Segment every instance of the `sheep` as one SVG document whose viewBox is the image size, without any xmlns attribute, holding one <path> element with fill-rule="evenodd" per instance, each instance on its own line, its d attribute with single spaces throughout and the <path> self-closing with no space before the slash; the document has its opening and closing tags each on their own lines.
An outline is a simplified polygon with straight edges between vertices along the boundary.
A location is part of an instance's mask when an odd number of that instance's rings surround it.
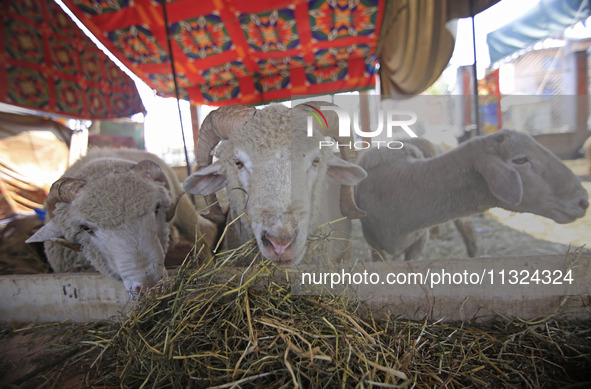
<svg viewBox="0 0 591 389">
<path fill-rule="evenodd" d="M 412 146 L 404 151 L 412 153 L 417 158 L 431 158 L 443 153 L 443 149 L 439 146 L 424 138 L 410 138 L 404 140 L 404 144 L 408 145 L 410 143 Z M 471 257 L 475 257 L 478 252 L 478 248 L 474 231 L 472 224 L 469 218 L 464 217 L 453 220 L 454 225 L 460 234 L 464 242 L 468 256 Z M 437 225 L 424 230 L 425 237 L 422 238 L 427 240 L 431 236 L 438 236 L 441 227 Z M 453 148 L 449 148 L 448 151 L 452 149 Z M 420 255 L 419 252 L 416 256 Z"/>
<path fill-rule="evenodd" d="M 404 255 L 407 260 L 417 258 L 422 252 L 428 237 L 424 229 L 447 221 L 483 212 L 493 207 L 498 207 L 517 212 L 530 212 L 549 218 L 560 224 L 568 223 L 584 216 L 589 205 L 587 193 L 576 176 L 553 154 L 526 134 L 510 130 L 502 130 L 492 134 L 474 138 L 462 144 L 452 151 L 427 159 L 421 157 L 419 149 L 412 145 L 412 141 L 406 142 L 401 150 L 371 149 L 361 155 L 358 162 L 368 173 L 368 178 L 357 186 L 355 196 L 356 203 L 368 213 L 361 221 L 363 234 L 367 242 L 383 257 Z"/>
<path fill-rule="evenodd" d="M 341 159 L 331 149 L 318 147 L 327 135 L 338 140 L 338 115 L 330 110 L 322 111 L 326 118 L 326 126 L 313 122 L 313 134 L 307 135 L 307 110 L 319 108 L 330 103 L 311 102 L 290 109 L 282 105 L 271 105 L 262 109 L 240 105 L 222 107 L 209 114 L 203 122 L 198 142 L 197 159 L 198 169 L 183 182 L 184 189 L 190 193 L 204 195 L 209 204 L 215 204 L 217 191 L 225 188 L 230 204 L 228 219 L 233 220 L 244 214 L 231 226 L 232 230 L 226 234 L 225 248 L 236 248 L 254 237 L 262 255 L 268 259 L 282 265 L 297 264 L 306 256 L 307 238 L 320 226 L 332 221 L 332 236 L 336 238 L 325 251 L 330 259 L 344 258 L 348 255 L 346 238 L 350 235 L 351 222 L 343 217 L 356 218 L 365 214 L 354 205 L 352 187 L 366 177 L 365 171 L 351 161 L 355 159 L 345 147 L 341 148 Z M 216 205 L 207 217 L 217 223 L 225 219 Z M 221 140 L 216 152 L 218 160 L 213 164 L 211 152 Z M 340 203 L 335 200 L 340 197 Z"/>
<path fill-rule="evenodd" d="M 216 234 L 210 230 L 211 223 L 197 216 L 197 212 L 186 196 L 182 196 L 180 184 L 172 170 L 159 158 L 145 151 L 129 149 L 94 149 L 67 169 L 63 176 L 52 185 L 45 203 L 47 214 L 45 225 L 25 242 L 43 242 L 50 265 L 55 272 L 64 272 L 76 265 L 90 265 L 104 275 L 121 280 L 131 295 L 136 297 L 142 289 L 153 285 L 166 275 L 164 259 L 169 243 L 169 222 L 177 229 L 180 235 L 191 241 L 195 241 L 196 229 L 206 232 L 205 242 L 206 250 L 211 250 L 212 241 L 210 236 Z"/>
</svg>

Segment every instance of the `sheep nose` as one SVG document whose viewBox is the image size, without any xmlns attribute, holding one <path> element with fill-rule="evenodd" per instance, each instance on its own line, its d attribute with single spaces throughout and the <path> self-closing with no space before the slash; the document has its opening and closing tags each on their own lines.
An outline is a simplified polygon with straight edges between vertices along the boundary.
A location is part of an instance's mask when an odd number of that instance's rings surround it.
<svg viewBox="0 0 591 389">
<path fill-rule="evenodd" d="M 129 294 L 133 300 L 137 300 L 142 298 L 146 293 L 148 289 L 156 284 L 156 281 L 151 281 L 139 282 L 131 281 L 125 285 Z"/>
<path fill-rule="evenodd" d="M 141 285 L 136 285 L 127 290 L 130 296 L 131 296 L 133 300 L 137 300 L 141 297 L 144 292 L 144 291 Z"/>
<path fill-rule="evenodd" d="M 274 252 L 280 257 L 284 254 L 291 245 L 292 240 L 292 236 L 288 234 L 283 234 L 275 236 L 265 232 L 263 235 L 263 239 L 269 242 L 273 247 Z"/>
<path fill-rule="evenodd" d="M 586 199 L 581 199 L 579 203 L 580 207 L 584 209 L 585 211 L 589 206 L 589 201 Z"/>
</svg>

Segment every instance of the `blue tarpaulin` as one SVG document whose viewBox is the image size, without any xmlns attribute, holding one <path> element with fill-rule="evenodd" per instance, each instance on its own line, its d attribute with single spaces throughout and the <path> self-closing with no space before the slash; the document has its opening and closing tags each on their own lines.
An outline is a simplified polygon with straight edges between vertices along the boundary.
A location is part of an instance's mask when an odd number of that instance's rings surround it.
<svg viewBox="0 0 591 389">
<path fill-rule="evenodd" d="M 539 41 L 552 36 L 560 32 L 579 21 L 584 20 L 591 15 L 590 0 L 541 0 L 539 4 L 522 17 L 487 35 L 487 41 L 491 63 L 497 62 L 507 56 L 526 48 Z"/>
</svg>

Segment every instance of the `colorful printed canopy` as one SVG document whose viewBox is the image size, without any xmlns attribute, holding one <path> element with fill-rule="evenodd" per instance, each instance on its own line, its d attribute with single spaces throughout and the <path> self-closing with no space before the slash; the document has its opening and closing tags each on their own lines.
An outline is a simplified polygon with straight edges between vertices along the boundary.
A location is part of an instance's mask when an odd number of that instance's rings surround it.
<svg viewBox="0 0 591 389">
<path fill-rule="evenodd" d="M 375 55 L 386 0 L 198 0 L 179 0 L 166 2 L 170 40 L 180 96 L 196 104 L 223 105 L 233 103 L 255 104 L 269 101 L 289 99 L 296 95 L 310 95 L 374 87 L 377 59 Z M 93 34 L 133 72 L 145 81 L 161 95 L 175 96 L 163 9 L 160 0 L 66 0 L 65 3 Z"/>
<path fill-rule="evenodd" d="M 121 70 L 83 33 L 60 7 L 51 0 L 30 0 L 26 1 L 0 0 L 1 9 L 0 16 L 0 64 L 0 102 L 37 110 L 88 119 L 101 119 L 127 117 L 145 110 L 133 81 Z"/>
</svg>

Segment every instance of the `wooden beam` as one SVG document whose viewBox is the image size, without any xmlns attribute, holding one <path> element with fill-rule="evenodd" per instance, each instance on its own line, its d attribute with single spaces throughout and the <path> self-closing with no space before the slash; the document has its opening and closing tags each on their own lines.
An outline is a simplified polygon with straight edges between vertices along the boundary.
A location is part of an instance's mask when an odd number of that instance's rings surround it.
<svg viewBox="0 0 591 389">
<path fill-rule="evenodd" d="M 588 76 L 587 55 L 587 51 L 580 51 L 575 53 L 576 69 L 576 100 L 577 98 L 576 107 L 576 132 L 583 133 L 586 137 L 588 130 L 587 120 L 588 118 Z"/>
<path fill-rule="evenodd" d="M 366 277 L 367 281 L 348 284 L 349 296 L 364 303 L 376 318 L 383 317 L 389 312 L 401 318 L 413 320 L 454 321 L 472 320 L 487 321 L 517 317 L 528 320 L 556 315 L 566 318 L 590 320 L 591 316 L 588 306 L 591 293 L 591 256 L 587 254 L 555 255 L 411 261 L 367 262 L 341 269 L 337 266 L 328 268 L 338 276 L 344 272 Z M 57 322 L 70 319 L 75 322 L 106 320 L 120 313 L 126 315 L 135 303 L 129 296 L 122 282 L 98 274 L 70 273 L 0 276 L 0 296 L 9 296 L 0 300 L 0 322 L 20 321 Z M 315 292 L 345 293 L 342 285 L 336 285 L 334 290 L 321 288 L 330 286 L 331 277 L 321 285 L 304 284 L 303 272 L 309 271 L 304 267 L 290 271 L 289 281 L 283 272 L 276 272 L 274 282 L 290 282 L 294 294 L 306 294 L 306 288 L 313 287 Z M 219 274 L 221 283 L 232 277 L 243 275 L 249 269 L 230 267 Z M 323 270 L 315 264 L 308 269 L 320 277 Z"/>
</svg>

